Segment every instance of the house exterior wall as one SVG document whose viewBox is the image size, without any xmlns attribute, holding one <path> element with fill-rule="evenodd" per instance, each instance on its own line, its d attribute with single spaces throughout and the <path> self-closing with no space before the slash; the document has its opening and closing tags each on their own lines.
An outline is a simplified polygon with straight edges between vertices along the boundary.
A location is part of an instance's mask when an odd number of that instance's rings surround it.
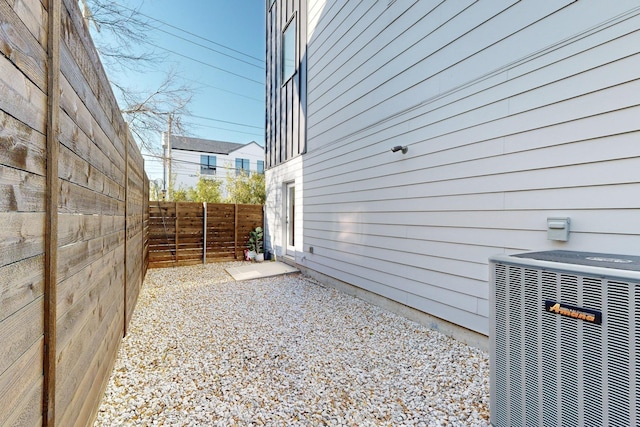
<svg viewBox="0 0 640 427">
<path fill-rule="evenodd" d="M 278 166 L 265 171 L 265 181 L 267 189 L 267 196 L 265 204 L 265 247 L 279 258 L 286 256 L 297 263 L 303 262 L 304 234 L 303 226 L 304 220 L 303 205 L 304 197 L 302 168 L 302 157 L 300 156 Z M 286 232 L 287 222 L 286 218 L 287 212 L 286 190 L 288 184 L 295 184 L 295 199 L 296 211 L 294 220 L 296 241 L 294 247 L 293 253 L 287 255 Z"/>
<path fill-rule="evenodd" d="M 266 66 L 266 127 L 265 132 L 266 168 L 274 167 L 306 152 L 305 130 L 306 126 L 306 64 L 307 0 L 266 0 L 266 31 L 267 43 Z M 295 60 L 295 71 L 291 77 L 283 76 L 282 67 L 283 45 L 282 41 L 283 33 L 289 26 L 295 26 L 296 39 L 294 52 Z"/>
<path fill-rule="evenodd" d="M 278 207 L 279 176 L 288 174 L 304 181 L 304 244 L 297 260 L 301 265 L 483 334 L 488 334 L 488 257 L 497 253 L 558 249 L 637 254 L 640 231 L 640 53 L 640 10 L 636 1 L 561 0 L 542 2 L 536 0 L 479 2 L 470 0 L 346 2 L 335 0 L 308 0 L 306 155 L 285 172 L 268 173 L 269 203 Z M 547 241 L 546 218 L 556 216 L 572 218 L 569 242 Z M 407 154 L 389 151 L 395 145 L 408 146 Z"/>
<path fill-rule="evenodd" d="M 307 19 L 307 0 L 266 0 L 266 32 L 267 42 L 266 65 L 266 127 L 265 140 L 266 162 L 265 179 L 267 190 L 267 197 L 265 209 L 265 246 L 278 257 L 285 257 L 294 262 L 303 262 L 303 203 L 302 156 L 306 150 L 306 115 Z M 283 34 L 293 22 L 296 28 L 295 59 L 295 71 L 290 78 L 283 78 L 282 72 L 283 52 Z M 295 213 L 292 227 L 289 222 L 287 207 L 287 187 L 290 183 L 295 185 Z M 294 228 L 295 244 L 289 246 L 287 236 L 289 227 Z"/>
<path fill-rule="evenodd" d="M 197 183 L 201 175 L 201 155 L 211 155 L 216 156 L 216 175 L 205 175 L 208 177 L 220 179 L 224 182 L 226 176 L 229 172 L 235 174 L 236 162 L 237 158 L 249 159 L 251 172 L 257 172 L 257 162 L 265 160 L 264 149 L 256 143 L 250 143 L 228 154 L 221 154 L 202 152 L 189 151 L 176 149 L 171 149 L 172 167 L 172 175 L 175 175 L 175 182 L 176 188 L 185 187 L 194 187 Z"/>
</svg>

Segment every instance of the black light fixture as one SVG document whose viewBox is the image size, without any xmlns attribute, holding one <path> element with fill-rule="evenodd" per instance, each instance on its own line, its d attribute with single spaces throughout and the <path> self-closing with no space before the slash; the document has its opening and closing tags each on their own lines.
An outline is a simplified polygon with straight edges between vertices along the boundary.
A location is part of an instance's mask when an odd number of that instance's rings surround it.
<svg viewBox="0 0 640 427">
<path fill-rule="evenodd" d="M 403 154 L 406 154 L 408 151 L 408 147 L 406 146 L 401 146 L 397 145 L 399 146 L 395 146 L 390 150 L 395 153 L 395 152 L 402 151 Z"/>
</svg>

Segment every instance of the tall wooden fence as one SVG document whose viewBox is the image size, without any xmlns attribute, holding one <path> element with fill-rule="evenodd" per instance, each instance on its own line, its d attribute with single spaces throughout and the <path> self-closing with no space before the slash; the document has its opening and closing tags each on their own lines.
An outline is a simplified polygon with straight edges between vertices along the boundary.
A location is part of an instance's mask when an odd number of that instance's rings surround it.
<svg viewBox="0 0 640 427">
<path fill-rule="evenodd" d="M 0 421 L 0 426 L 83 426 L 93 422 L 145 274 L 147 240 L 148 180 L 144 172 L 143 160 L 123 120 L 75 0 L 0 0 Z"/>
<path fill-rule="evenodd" d="M 149 202 L 149 268 L 171 267 L 182 265 L 190 265 L 212 261 L 242 259 L 247 243 L 249 232 L 255 228 L 263 225 L 263 205 L 245 205 L 174 202 Z"/>
</svg>

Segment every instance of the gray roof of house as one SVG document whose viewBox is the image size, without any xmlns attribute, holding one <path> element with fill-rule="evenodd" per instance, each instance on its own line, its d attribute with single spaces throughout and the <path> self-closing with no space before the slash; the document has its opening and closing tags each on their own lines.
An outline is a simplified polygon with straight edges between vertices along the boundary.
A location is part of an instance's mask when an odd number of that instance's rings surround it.
<svg viewBox="0 0 640 427">
<path fill-rule="evenodd" d="M 202 152 L 218 154 L 228 154 L 244 146 L 253 143 L 244 144 L 221 141 L 203 139 L 172 135 L 171 138 L 171 148 L 179 150 Z"/>
</svg>

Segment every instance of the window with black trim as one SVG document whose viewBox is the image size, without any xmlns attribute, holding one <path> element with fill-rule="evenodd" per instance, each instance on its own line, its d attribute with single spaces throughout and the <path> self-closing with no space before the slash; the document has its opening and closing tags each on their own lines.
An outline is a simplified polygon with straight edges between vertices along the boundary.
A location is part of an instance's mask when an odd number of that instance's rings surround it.
<svg viewBox="0 0 640 427">
<path fill-rule="evenodd" d="M 216 156 L 201 155 L 201 169 L 200 171 L 202 175 L 216 175 Z"/>
<path fill-rule="evenodd" d="M 243 170 L 248 175 L 250 171 L 250 163 L 249 159 L 236 158 L 236 175 L 240 175 Z"/>
<path fill-rule="evenodd" d="M 281 60 L 282 74 L 282 82 L 285 83 L 296 73 L 296 38 L 297 34 L 296 27 L 296 18 L 294 14 L 293 16 L 288 24 L 285 28 L 282 35 L 282 56 Z"/>
</svg>

